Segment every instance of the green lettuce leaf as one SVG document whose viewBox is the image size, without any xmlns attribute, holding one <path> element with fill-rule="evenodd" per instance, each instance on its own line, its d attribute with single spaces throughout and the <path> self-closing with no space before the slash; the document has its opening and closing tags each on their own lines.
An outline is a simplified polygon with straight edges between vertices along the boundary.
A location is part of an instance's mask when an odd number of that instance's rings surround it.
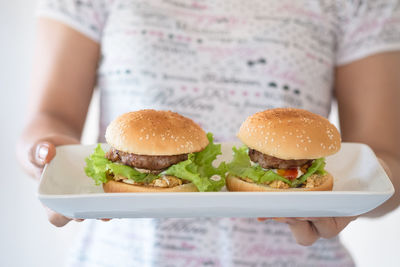
<svg viewBox="0 0 400 267">
<path fill-rule="evenodd" d="M 113 163 L 114 162 L 109 162 L 111 163 L 107 164 L 107 168 L 112 174 L 117 175 L 123 176 L 136 182 L 140 182 L 149 183 L 158 178 L 158 176 L 154 174 L 148 173 L 142 173 L 136 170 L 136 169 L 126 165 Z"/>
<path fill-rule="evenodd" d="M 305 173 L 294 181 L 292 185 L 292 187 L 298 187 L 302 185 L 307 179 L 309 177 L 315 173 L 323 175 L 327 173 L 326 172 L 324 169 L 326 163 L 325 162 L 325 158 L 320 158 L 315 160 L 314 160 L 312 164 L 308 169 L 306 173 Z"/>
<path fill-rule="evenodd" d="M 96 186 L 107 182 L 107 165 L 110 161 L 109 160 L 105 158 L 105 153 L 101 147 L 99 143 L 98 145 L 95 149 L 94 153 L 93 153 L 88 157 L 85 159 L 86 163 L 86 167 L 84 169 L 87 176 L 92 177 L 95 182 Z"/>
<path fill-rule="evenodd" d="M 116 175 L 120 175 L 132 180 L 136 182 L 150 182 L 157 178 L 157 175 L 151 174 L 142 173 L 131 167 L 122 164 L 114 163 L 106 158 L 105 157 L 105 153 L 100 144 L 99 143 L 92 155 L 85 159 L 86 163 L 85 172 L 88 176 L 93 178 L 96 185 L 99 185 L 107 182 L 107 175 L 108 173 Z"/>
<path fill-rule="evenodd" d="M 233 160 L 227 164 L 227 169 L 228 173 L 238 177 L 251 179 L 254 183 L 261 184 L 267 182 L 271 182 L 275 180 L 280 180 L 290 185 L 292 185 L 291 181 L 277 174 L 271 170 L 265 171 L 262 167 L 257 164 L 252 166 L 250 158 L 248 154 L 248 148 L 245 146 L 238 148 L 234 147 L 232 148 L 233 152 Z"/>
<path fill-rule="evenodd" d="M 213 137 L 211 133 L 208 133 L 207 136 L 209 143 L 205 149 L 199 152 L 189 154 L 188 159 L 185 161 L 173 165 L 163 172 L 163 174 L 172 175 L 192 182 L 201 192 L 216 191 L 220 191 L 225 184 L 226 165 L 224 161 L 217 167 L 213 167 L 212 162 L 221 154 L 221 144 L 217 145 L 213 143 Z M 220 179 L 212 179 L 218 175 Z"/>
</svg>

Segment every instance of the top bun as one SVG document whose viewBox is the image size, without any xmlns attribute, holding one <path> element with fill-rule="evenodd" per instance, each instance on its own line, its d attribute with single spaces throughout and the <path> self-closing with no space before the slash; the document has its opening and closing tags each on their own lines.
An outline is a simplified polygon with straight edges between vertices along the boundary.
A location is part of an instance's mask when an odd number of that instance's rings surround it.
<svg viewBox="0 0 400 267">
<path fill-rule="evenodd" d="M 286 108 L 278 108 L 264 111 L 255 114 L 247 118 L 241 126 L 238 135 L 239 139 L 250 148 L 254 149 L 268 155 L 287 160 L 290 159 L 314 159 L 330 155 L 335 153 L 340 149 L 341 143 L 340 135 L 335 126 L 330 123 L 327 119 L 321 116 L 302 109 Z"/>
<path fill-rule="evenodd" d="M 141 155 L 176 155 L 197 152 L 203 150 L 209 143 L 206 134 L 202 128 L 190 119 L 170 111 L 158 111 L 149 109 L 126 113 L 120 116 L 110 123 L 106 131 L 105 137 L 107 142 L 113 147 L 121 151 Z"/>
</svg>

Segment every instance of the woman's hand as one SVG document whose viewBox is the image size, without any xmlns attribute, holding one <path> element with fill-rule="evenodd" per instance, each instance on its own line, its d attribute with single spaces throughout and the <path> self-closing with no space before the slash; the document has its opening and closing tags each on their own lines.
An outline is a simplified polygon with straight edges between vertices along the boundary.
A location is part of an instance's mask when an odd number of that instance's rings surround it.
<svg viewBox="0 0 400 267">
<path fill-rule="evenodd" d="M 18 150 L 27 151 L 25 154 L 20 151 L 17 152 L 20 161 L 26 170 L 31 176 L 37 180 L 40 180 L 43 170 L 46 164 L 49 164 L 56 154 L 56 146 L 62 145 L 73 144 L 80 144 L 79 140 L 65 135 L 53 135 L 35 142 L 26 149 L 21 146 L 18 147 Z M 72 220 L 79 222 L 83 221 L 83 219 L 71 218 L 64 216 L 53 211 L 47 207 L 45 207 L 47 213 L 48 219 L 50 223 L 57 227 L 61 227 L 65 225 Z M 108 221 L 111 219 L 100 219 L 103 221 Z"/>
<path fill-rule="evenodd" d="M 69 136 L 61 135 L 55 135 L 44 138 L 42 138 L 32 144 L 25 145 L 28 146 L 26 150 L 28 153 L 25 155 L 18 153 L 21 158 L 19 159 L 27 172 L 36 179 L 39 180 L 43 171 L 44 166 L 49 163 L 54 157 L 56 153 L 56 146 L 62 145 L 75 144 L 80 144 L 79 140 Z"/>
<path fill-rule="evenodd" d="M 304 246 L 309 246 L 313 244 L 320 238 L 331 238 L 337 236 L 349 223 L 357 218 L 357 216 L 350 217 L 327 217 L 305 218 L 271 218 L 272 219 L 278 222 L 286 223 L 288 224 L 297 243 Z M 259 218 L 258 218 L 259 221 L 264 221 L 270 218 Z"/>
<path fill-rule="evenodd" d="M 46 164 L 50 163 L 56 154 L 56 146 L 60 145 L 75 144 L 79 144 L 79 140 L 76 139 L 69 136 L 61 135 L 55 135 L 44 138 L 37 141 L 32 144 L 25 144 L 26 148 L 19 146 L 18 149 L 23 151 L 18 151 L 19 160 L 30 175 L 37 180 L 40 180 L 43 170 Z M 48 217 L 49 221 L 54 225 L 58 227 L 62 227 L 72 220 L 45 207 Z M 78 219 L 74 219 L 77 221 L 83 221 Z"/>
<path fill-rule="evenodd" d="M 39 179 L 45 165 L 51 161 L 55 155 L 55 146 L 79 143 L 86 116 L 96 80 L 97 69 L 100 56 L 100 44 L 94 41 L 62 23 L 48 18 L 39 18 L 37 25 L 32 80 L 30 84 L 30 95 L 27 107 L 27 124 L 19 141 L 17 150 L 18 158 L 22 166 L 32 177 Z M 49 210 L 48 214 L 50 222 L 56 226 L 64 226 L 70 219 Z"/>
</svg>

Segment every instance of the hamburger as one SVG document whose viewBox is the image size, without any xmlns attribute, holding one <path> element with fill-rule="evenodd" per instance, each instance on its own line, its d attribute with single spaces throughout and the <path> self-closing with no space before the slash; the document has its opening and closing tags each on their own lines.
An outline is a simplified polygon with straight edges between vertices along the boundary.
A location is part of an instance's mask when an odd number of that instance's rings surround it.
<svg viewBox="0 0 400 267">
<path fill-rule="evenodd" d="M 341 139 L 338 130 L 326 118 L 302 109 L 286 108 L 278 108 L 259 112 L 247 118 L 240 127 L 237 137 L 246 145 L 240 148 L 233 147 L 233 160 L 228 165 L 228 174 L 226 180 L 226 185 L 229 191 L 321 191 L 333 190 L 333 177 L 325 169 L 325 157 L 338 152 L 341 146 Z"/>
<path fill-rule="evenodd" d="M 216 167 L 211 164 L 221 152 L 221 145 L 213 144 L 213 137 L 211 133 L 206 134 L 201 127 L 190 119 L 170 111 L 140 110 L 123 114 L 110 123 L 106 130 L 105 137 L 110 148 L 106 153 L 99 144 L 93 153 L 86 160 L 85 173 L 93 179 L 97 185 L 102 184 L 105 192 L 182 192 L 205 191 L 219 191 L 225 184 L 225 162 Z"/>
</svg>

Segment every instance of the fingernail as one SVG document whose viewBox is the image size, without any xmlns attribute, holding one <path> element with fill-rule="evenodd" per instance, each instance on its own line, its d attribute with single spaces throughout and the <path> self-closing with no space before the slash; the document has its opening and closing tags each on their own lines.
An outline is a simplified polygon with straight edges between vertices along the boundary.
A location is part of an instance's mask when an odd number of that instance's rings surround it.
<svg viewBox="0 0 400 267">
<path fill-rule="evenodd" d="M 46 158 L 48 154 L 49 150 L 49 148 L 48 144 L 44 143 L 42 143 L 38 145 L 36 149 L 36 157 L 40 162 L 42 164 L 46 163 Z"/>
</svg>

